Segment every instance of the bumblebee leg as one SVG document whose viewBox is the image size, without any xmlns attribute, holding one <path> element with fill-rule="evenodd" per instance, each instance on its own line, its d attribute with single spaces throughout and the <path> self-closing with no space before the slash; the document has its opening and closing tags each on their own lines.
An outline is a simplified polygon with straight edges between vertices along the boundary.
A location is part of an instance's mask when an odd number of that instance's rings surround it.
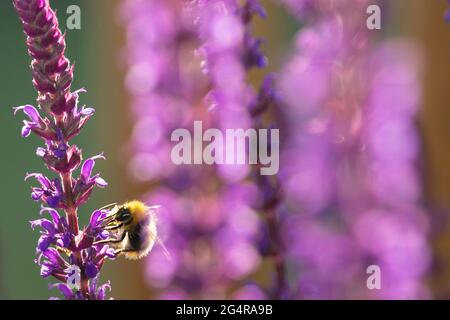
<svg viewBox="0 0 450 320">
<path fill-rule="evenodd" d="M 118 243 L 122 242 L 123 239 L 107 239 L 103 240 L 97 241 L 92 244 L 96 245 L 101 244 Z"/>
<path fill-rule="evenodd" d="M 102 223 L 102 226 L 106 226 L 110 224 L 114 221 L 115 217 L 114 213 L 113 215 L 108 215 L 110 216 L 105 217 Z"/>
<path fill-rule="evenodd" d="M 132 249 L 117 249 L 116 251 L 115 249 L 115 254 L 118 255 L 123 253 L 132 252 L 136 252 L 136 250 Z"/>
<path fill-rule="evenodd" d="M 120 225 L 111 226 L 107 226 L 102 229 L 104 230 L 115 230 L 120 228 L 124 225 L 122 224 L 118 224 Z"/>
<path fill-rule="evenodd" d="M 110 238 L 94 242 L 93 244 L 95 245 L 100 244 L 117 243 L 119 243 L 123 241 L 127 233 L 125 232 L 123 232 L 120 238 L 116 239 L 112 239 Z"/>
<path fill-rule="evenodd" d="M 57 251 L 58 251 L 67 255 L 68 256 L 70 256 L 71 252 L 69 249 L 58 246 L 56 246 Z"/>
</svg>

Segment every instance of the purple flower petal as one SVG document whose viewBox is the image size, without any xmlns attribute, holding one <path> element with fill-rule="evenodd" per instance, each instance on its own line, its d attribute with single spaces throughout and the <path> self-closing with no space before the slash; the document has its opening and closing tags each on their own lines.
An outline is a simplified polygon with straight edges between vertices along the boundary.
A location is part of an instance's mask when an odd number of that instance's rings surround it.
<svg viewBox="0 0 450 320">
<path fill-rule="evenodd" d="M 53 272 L 53 268 L 50 268 L 47 264 L 43 264 L 41 267 L 40 274 L 41 277 L 45 278 L 49 277 L 52 273 Z"/>
<path fill-rule="evenodd" d="M 109 236 L 109 232 L 104 230 L 98 234 L 98 238 L 99 237 L 102 239 L 107 239 Z"/>
<path fill-rule="evenodd" d="M 56 178 L 52 180 L 56 190 L 58 194 L 63 194 L 63 190 L 61 181 L 57 178 Z"/>
<path fill-rule="evenodd" d="M 37 219 L 39 220 L 30 221 L 31 225 L 31 226 L 34 230 L 35 227 L 40 227 L 48 231 L 50 231 L 47 229 L 53 230 L 51 231 L 55 230 L 53 225 L 52 222 L 46 219 Z"/>
<path fill-rule="evenodd" d="M 41 199 L 44 193 L 41 189 L 37 190 L 34 190 L 31 194 L 32 199 L 35 201 L 37 201 Z"/>
<path fill-rule="evenodd" d="M 74 298 L 74 296 L 73 292 L 68 285 L 60 283 L 57 283 L 59 284 L 55 284 L 48 287 L 51 288 L 49 289 L 56 288 L 62 293 L 65 298 L 65 299 L 69 300 Z"/>
<path fill-rule="evenodd" d="M 80 93 L 87 93 L 87 91 L 85 88 L 81 88 L 77 90 L 72 93 L 78 97 Z"/>
<path fill-rule="evenodd" d="M 91 216 L 89 226 L 90 228 L 94 228 L 98 226 L 100 222 L 101 217 L 102 219 L 103 212 L 99 210 L 95 210 Z"/>
<path fill-rule="evenodd" d="M 92 172 L 93 167 L 94 169 L 95 161 L 91 159 L 90 159 L 89 159 L 84 162 L 82 167 L 81 168 L 81 177 L 86 181 L 90 179 Z"/>
<path fill-rule="evenodd" d="M 91 108 L 82 108 L 81 113 L 80 111 L 81 115 L 86 116 L 91 116 L 95 113 L 95 109 Z"/>
<path fill-rule="evenodd" d="M 111 290 L 110 282 L 108 281 L 109 282 L 103 285 L 98 288 L 97 299 L 100 300 L 105 300 L 106 294 L 106 290 L 107 288 L 110 292 Z"/>
<path fill-rule="evenodd" d="M 46 155 L 47 151 L 47 150 L 41 147 L 38 147 L 36 151 L 36 155 L 39 157 L 44 157 Z"/>
<path fill-rule="evenodd" d="M 39 124 L 41 118 L 39 114 L 39 113 L 34 106 L 30 105 L 26 105 L 22 106 L 14 108 L 14 115 L 16 115 L 18 111 L 23 111 L 30 119 L 32 121 L 37 124 Z"/>
<path fill-rule="evenodd" d="M 95 278 L 91 279 L 91 280 L 89 284 L 89 293 L 90 295 L 95 297 L 96 296 L 97 286 L 98 278 Z"/>
<path fill-rule="evenodd" d="M 99 256 L 104 256 L 106 253 L 109 247 L 108 245 L 102 245 L 100 251 L 98 253 Z"/>
<path fill-rule="evenodd" d="M 43 174 L 37 173 L 30 173 L 32 174 L 27 174 L 25 177 L 25 181 L 29 179 L 31 177 L 35 178 L 41 185 L 47 189 L 49 189 L 51 188 L 51 184 L 49 179 L 44 176 Z"/>
<path fill-rule="evenodd" d="M 43 235 L 39 238 L 38 242 L 37 249 L 39 252 L 43 252 L 46 251 L 53 241 L 54 240 L 52 236 L 48 235 Z"/>
<path fill-rule="evenodd" d="M 57 211 L 51 208 L 47 208 L 45 207 L 41 209 L 40 214 L 41 215 L 43 215 L 45 213 L 49 213 L 52 218 L 53 222 L 55 226 L 59 226 L 61 221 L 60 220 L 60 216 Z"/>
<path fill-rule="evenodd" d="M 108 186 L 108 184 L 103 178 L 99 177 L 98 176 L 95 180 L 96 185 L 101 188 L 106 188 L 104 187 Z"/>
<path fill-rule="evenodd" d="M 54 235 L 58 233 L 58 231 L 55 227 L 52 222 L 46 219 L 42 219 L 41 225 L 40 226 L 49 232 L 50 235 Z"/>
<path fill-rule="evenodd" d="M 107 245 L 102 245 L 102 246 L 100 250 L 97 254 L 97 259 L 100 259 L 106 256 L 107 257 L 111 259 L 115 259 L 116 257 L 115 250 Z"/>
<path fill-rule="evenodd" d="M 63 239 L 59 238 L 61 239 L 57 239 L 56 241 L 56 245 L 62 247 L 66 247 L 66 245 L 64 243 Z"/>
<path fill-rule="evenodd" d="M 93 168 L 95 165 L 95 160 L 98 159 L 104 159 L 106 158 L 102 154 L 93 157 L 86 160 L 83 165 L 81 171 L 81 176 L 86 182 L 91 177 Z"/>
<path fill-rule="evenodd" d="M 115 259 L 117 256 L 114 249 L 112 248 L 108 248 L 105 253 L 106 256 L 111 259 Z"/>
<path fill-rule="evenodd" d="M 27 121 L 24 121 L 24 125 L 21 132 L 22 137 L 26 138 L 27 137 L 31 134 L 31 127 L 25 122 Z"/>
<path fill-rule="evenodd" d="M 63 265 L 64 263 L 64 261 L 60 254 L 57 250 L 53 248 L 50 248 L 43 252 L 43 255 L 52 263 L 56 265 Z"/>
<path fill-rule="evenodd" d="M 85 299 L 82 294 L 81 291 L 77 291 L 75 294 L 75 298 L 78 300 L 85 300 Z"/>
<path fill-rule="evenodd" d="M 52 197 L 48 197 L 46 200 L 47 204 L 52 208 L 57 208 L 60 202 L 60 197 L 58 196 L 54 196 Z"/>
<path fill-rule="evenodd" d="M 65 232 L 57 241 L 57 245 L 64 248 L 68 248 L 70 244 L 72 239 L 73 239 L 73 235 L 69 232 Z"/>
<path fill-rule="evenodd" d="M 40 228 L 43 219 L 38 219 L 40 220 L 36 220 L 30 221 L 31 227 L 34 231 L 35 227 L 39 226 Z"/>
<path fill-rule="evenodd" d="M 85 264 L 85 272 L 89 279 L 90 277 L 91 279 L 96 277 L 99 271 L 97 266 L 93 263 L 89 262 Z"/>
</svg>

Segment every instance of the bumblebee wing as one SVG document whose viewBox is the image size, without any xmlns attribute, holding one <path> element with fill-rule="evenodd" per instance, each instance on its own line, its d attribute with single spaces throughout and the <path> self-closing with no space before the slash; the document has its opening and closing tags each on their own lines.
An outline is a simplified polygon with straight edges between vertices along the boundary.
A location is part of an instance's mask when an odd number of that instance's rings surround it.
<svg viewBox="0 0 450 320">
<path fill-rule="evenodd" d="M 147 211 L 150 213 L 158 213 L 160 208 L 162 207 L 158 205 L 153 205 L 155 206 L 146 206 Z"/>
<path fill-rule="evenodd" d="M 164 244 L 162 240 L 156 235 L 153 236 L 155 236 L 155 240 L 161 248 L 162 249 L 165 256 L 168 260 L 172 260 L 171 254 L 170 253 L 167 248 Z"/>
</svg>

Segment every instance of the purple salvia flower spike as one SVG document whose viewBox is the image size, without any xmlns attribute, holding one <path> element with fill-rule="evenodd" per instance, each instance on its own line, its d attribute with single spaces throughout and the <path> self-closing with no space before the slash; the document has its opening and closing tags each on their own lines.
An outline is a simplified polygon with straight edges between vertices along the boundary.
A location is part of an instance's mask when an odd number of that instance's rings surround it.
<svg viewBox="0 0 450 320">
<path fill-rule="evenodd" d="M 114 257 L 105 245 L 93 245 L 94 239 L 106 236 L 100 227 L 102 216 L 97 216 L 92 220 L 96 225 L 80 231 L 77 213 L 79 206 L 87 201 L 95 185 L 104 188 L 107 184 L 98 174 L 92 175 L 95 159 L 104 158 L 102 154 L 86 160 L 82 166 L 79 178 L 72 176 L 81 164 L 82 152 L 76 145 L 70 145 L 70 141 L 76 136 L 94 113 L 94 108 L 78 108 L 79 94 L 86 92 L 84 88 L 71 92 L 74 67 L 65 56 L 65 35 L 59 30 L 57 17 L 47 0 L 12 0 L 23 25 L 23 29 L 27 37 L 26 43 L 32 60 L 31 65 L 34 86 L 38 92 L 38 109 L 28 104 L 14 109 L 14 114 L 22 110 L 27 117 L 22 128 L 22 135 L 26 137 L 33 133 L 44 140 L 46 146 L 36 149 L 36 155 L 42 158 L 47 168 L 59 176 L 51 179 L 40 173 L 26 174 L 25 181 L 32 177 L 36 179 L 40 186 L 32 188 L 32 200 L 42 201 L 44 206 L 39 214 L 48 213 L 52 220 L 42 219 L 30 222 L 32 228 L 40 228 L 41 235 L 36 248 L 36 263 L 41 266 L 41 276 L 46 277 L 52 276 L 62 282 L 51 286 L 58 288 L 66 299 L 90 299 L 105 298 L 104 287 L 97 287 L 97 279 L 105 258 Z M 68 277 L 67 270 L 72 265 L 76 265 L 81 271 L 81 287 L 77 290 L 73 291 L 64 283 Z M 65 219 L 61 218 L 58 210 L 65 210 Z M 90 239 L 89 241 L 83 240 L 79 243 L 74 239 Z M 103 248 L 105 253 L 98 254 Z"/>
<path fill-rule="evenodd" d="M 286 245 L 286 257 L 289 264 L 306 266 L 300 270 L 292 269 L 292 276 L 298 279 L 294 289 L 294 298 L 331 299 L 365 298 L 414 299 L 427 297 L 427 290 L 422 282 L 429 265 L 429 250 L 427 242 L 426 218 L 423 214 L 419 198 L 421 193 L 417 173 L 418 144 L 414 124 L 420 98 L 417 75 L 418 60 L 414 58 L 415 47 L 392 41 L 375 41 L 374 34 L 366 28 L 364 10 L 371 2 L 367 0 L 355 1 L 339 1 L 339 6 L 331 5 L 333 1 L 283 0 L 289 11 L 301 19 L 313 18 L 296 36 L 294 54 L 280 74 L 277 85 L 281 92 L 280 112 L 286 125 L 286 147 L 281 156 L 282 168 L 279 175 L 283 177 L 282 192 L 291 211 L 283 218 L 283 241 Z M 383 290 L 354 290 L 353 284 L 364 280 L 355 265 L 368 266 L 367 258 L 384 271 Z M 337 272 L 345 277 L 331 281 L 327 272 Z M 409 270 L 408 277 L 399 276 L 405 269 Z M 324 261 L 323 250 L 328 252 Z M 331 216 L 336 223 L 330 224 Z"/>
</svg>

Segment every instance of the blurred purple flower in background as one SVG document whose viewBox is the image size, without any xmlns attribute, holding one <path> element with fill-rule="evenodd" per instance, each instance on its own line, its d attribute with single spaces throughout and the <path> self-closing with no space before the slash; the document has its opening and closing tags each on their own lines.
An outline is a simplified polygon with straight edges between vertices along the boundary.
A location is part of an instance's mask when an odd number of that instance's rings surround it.
<svg viewBox="0 0 450 320">
<path fill-rule="evenodd" d="M 197 52 L 201 56 L 203 71 L 208 77 L 212 89 L 208 94 L 209 109 L 213 119 L 214 126 L 224 132 L 228 129 L 247 129 L 252 127 L 252 120 L 247 107 L 255 97 L 255 93 L 246 80 L 246 72 L 253 67 L 265 67 L 266 59 L 260 51 L 261 39 L 256 39 L 251 35 L 250 24 L 252 16 L 256 14 L 265 17 L 265 10 L 259 5 L 258 1 L 245 1 L 243 6 L 239 6 L 236 0 L 221 1 L 217 0 L 209 1 L 199 0 L 190 2 L 192 20 L 196 21 L 196 26 L 201 45 Z M 246 165 L 218 165 L 219 172 L 222 178 L 229 182 L 239 181 L 247 176 L 250 168 Z"/>
<path fill-rule="evenodd" d="M 251 275 L 258 267 L 262 259 L 259 246 L 263 233 L 256 208 L 259 202 L 258 187 L 249 179 L 250 169 L 247 165 L 187 166 L 175 166 L 170 160 L 170 133 L 177 128 L 191 129 L 193 121 L 201 119 L 205 128 L 251 128 L 253 121 L 249 108 L 267 96 L 257 94 L 246 81 L 246 71 L 253 67 L 265 67 L 266 59 L 259 50 L 262 40 L 252 37 L 250 27 L 251 18 L 256 14 L 265 17 L 265 11 L 257 1 L 247 1 L 241 6 L 235 1 L 189 1 L 183 4 L 178 1 L 128 0 L 119 10 L 126 27 L 127 41 L 125 56 L 129 57 L 126 84 L 131 97 L 133 112 L 137 120 L 132 140 L 134 154 L 130 164 L 130 171 L 138 180 L 158 182 L 158 187 L 152 189 L 147 198 L 160 204 L 161 237 L 172 257 L 168 259 L 158 247 L 147 263 L 147 277 L 151 286 L 160 288 L 160 298 L 262 298 L 268 296 L 262 288 L 251 282 L 237 288 L 235 284 Z M 144 69 L 152 77 L 136 77 L 135 72 L 142 73 Z M 139 27 L 141 22 L 146 24 L 145 28 Z"/>
<path fill-rule="evenodd" d="M 294 38 L 293 53 L 279 74 L 267 77 L 258 93 L 247 81 L 248 71 L 255 67 L 264 68 L 268 61 L 259 48 L 264 40 L 252 36 L 251 23 L 254 16 L 265 17 L 266 13 L 258 1 L 208 0 L 179 1 L 129 0 L 119 9 L 127 34 L 127 45 L 122 56 L 127 62 L 126 86 L 130 96 L 134 124 L 129 169 L 134 178 L 151 186 L 146 197 L 149 202 L 161 204 L 161 236 L 173 258 L 167 259 L 159 248 L 147 259 L 146 277 L 150 286 L 156 287 L 160 298 L 425 298 L 430 296 L 423 280 L 430 266 L 430 250 L 427 240 L 429 222 L 423 206 L 420 171 L 420 139 L 415 123 L 421 100 L 419 81 L 421 62 L 416 48 L 402 40 L 380 40 L 366 28 L 366 9 L 371 1 L 293 0 L 281 1 L 290 13 L 306 25 Z M 192 122 L 199 118 L 207 128 L 260 128 L 266 125 L 283 125 L 283 161 L 280 175 L 276 180 L 258 176 L 248 165 L 176 166 L 170 161 L 170 133 L 177 128 L 191 128 Z M 272 286 L 266 288 L 251 280 L 265 258 L 272 258 L 274 272 Z M 366 285 L 369 265 L 380 266 L 383 288 L 371 291 Z M 25 132 L 39 128 L 39 121 L 34 119 L 26 124 Z"/>
<path fill-rule="evenodd" d="M 371 32 L 365 26 L 365 10 L 370 1 L 343 1 L 332 7 L 330 1 L 309 2 L 301 1 L 284 1 L 290 6 L 308 6 L 312 23 L 298 33 L 295 42 L 295 53 L 282 71 L 279 81 L 280 95 L 284 103 L 281 109 L 286 124 L 287 138 L 285 142 L 280 175 L 286 208 L 290 213 L 285 222 L 285 238 L 289 260 L 298 283 L 297 298 L 425 298 L 429 295 L 422 281 L 430 265 L 430 252 L 427 242 L 428 222 L 421 206 L 422 192 L 418 168 L 420 143 L 414 121 L 420 104 L 420 88 L 418 82 L 420 63 L 415 54 L 415 48 L 398 40 L 376 43 Z M 370 291 L 366 287 L 366 267 L 377 264 L 381 269 L 382 289 Z"/>
<path fill-rule="evenodd" d="M 31 65 L 34 86 L 38 92 L 38 109 L 30 105 L 15 108 L 15 113 L 22 111 L 29 119 L 24 121 L 22 136 L 28 137 L 32 132 L 45 141 L 45 148 L 39 147 L 36 154 L 42 158 L 47 168 L 58 176 L 52 179 L 41 173 L 27 174 L 26 179 L 35 178 L 40 186 L 32 188 L 32 199 L 43 203 L 41 215 L 46 214 L 50 219 L 44 218 L 30 222 L 33 229 L 40 227 L 40 236 L 36 250 L 36 262 L 41 268 L 41 276 L 45 278 L 52 276 L 62 282 L 51 286 L 59 289 L 66 299 L 105 299 L 105 289 L 110 288 L 109 283 L 97 286 L 100 270 L 106 258 L 115 258 L 114 250 L 105 245 L 95 245 L 94 241 L 107 237 L 101 226 L 102 220 L 106 215 L 107 211 L 94 211 L 89 224 L 83 231 L 79 230 L 77 211 L 80 205 L 86 202 L 95 186 L 104 187 L 108 184 L 98 174 L 92 175 L 95 160 L 104 156 L 96 156 L 82 162 L 83 157 L 80 149 L 74 145 L 69 145 L 70 140 L 76 136 L 94 112 L 93 108 L 78 107 L 79 94 L 85 90 L 71 92 L 70 88 L 73 78 L 73 68 L 65 55 L 65 38 L 59 28 L 56 15 L 46 0 L 14 0 L 13 4 L 22 22 L 24 31 L 27 37 L 28 54 L 33 58 Z M 71 282 L 73 267 L 79 269 L 80 283 Z M 73 177 L 73 173 L 81 166 L 79 178 Z M 67 216 L 61 217 L 57 210 L 63 210 Z"/>
<path fill-rule="evenodd" d="M 430 255 L 427 242 L 428 222 L 421 204 L 422 194 L 418 164 L 420 143 L 415 123 L 421 96 L 418 82 L 420 63 L 414 47 L 399 40 L 376 42 L 373 33 L 366 28 L 366 9 L 370 1 L 282 1 L 290 13 L 308 24 L 295 37 L 292 56 L 278 75 L 268 75 L 257 93 L 246 80 L 248 69 L 266 66 L 267 61 L 260 48 L 263 40 L 252 36 L 251 23 L 253 15 L 265 17 L 266 13 L 258 1 L 244 1 L 242 5 L 232 0 L 188 1 L 181 5 L 178 1 L 130 0 L 120 9 L 127 32 L 126 55 L 129 61 L 126 84 L 132 100 L 132 109 L 137 121 L 132 139 L 134 156 L 131 160 L 131 172 L 138 180 L 158 183 L 148 194 L 149 202 L 161 204 L 162 237 L 173 257 L 169 261 L 159 249 L 148 259 L 146 275 L 151 286 L 159 288 L 161 298 L 377 298 L 428 298 L 428 292 L 422 281 L 429 267 Z M 258 128 L 281 126 L 283 131 L 281 172 L 277 178 L 262 177 L 248 165 L 174 166 L 170 160 L 170 132 L 177 128 L 190 128 L 198 118 L 209 128 Z M 271 285 L 265 288 L 256 282 L 248 281 L 265 258 L 270 258 L 274 271 Z M 367 268 L 370 264 L 380 266 L 382 274 L 382 289 L 370 291 L 366 286 Z"/>
<path fill-rule="evenodd" d="M 195 100 L 206 89 L 200 71 L 196 69 L 195 62 L 191 61 L 190 53 L 196 46 L 192 22 L 188 21 L 182 14 L 178 1 L 157 1 L 136 0 L 123 2 L 120 12 L 121 18 L 127 25 L 127 46 L 123 53 L 127 68 L 125 83 L 132 100 L 132 110 L 135 121 L 132 143 L 134 154 L 130 166 L 130 173 L 137 179 L 141 181 L 148 181 L 167 178 L 173 176 L 177 168 L 170 161 L 171 144 L 168 138 L 174 129 L 187 124 L 194 111 L 190 103 L 200 103 Z"/>
<path fill-rule="evenodd" d="M 447 22 L 450 22 L 450 10 L 448 10 L 445 14 L 445 18 Z M 450 5 L 450 1 L 448 1 L 449 3 Z"/>
</svg>

